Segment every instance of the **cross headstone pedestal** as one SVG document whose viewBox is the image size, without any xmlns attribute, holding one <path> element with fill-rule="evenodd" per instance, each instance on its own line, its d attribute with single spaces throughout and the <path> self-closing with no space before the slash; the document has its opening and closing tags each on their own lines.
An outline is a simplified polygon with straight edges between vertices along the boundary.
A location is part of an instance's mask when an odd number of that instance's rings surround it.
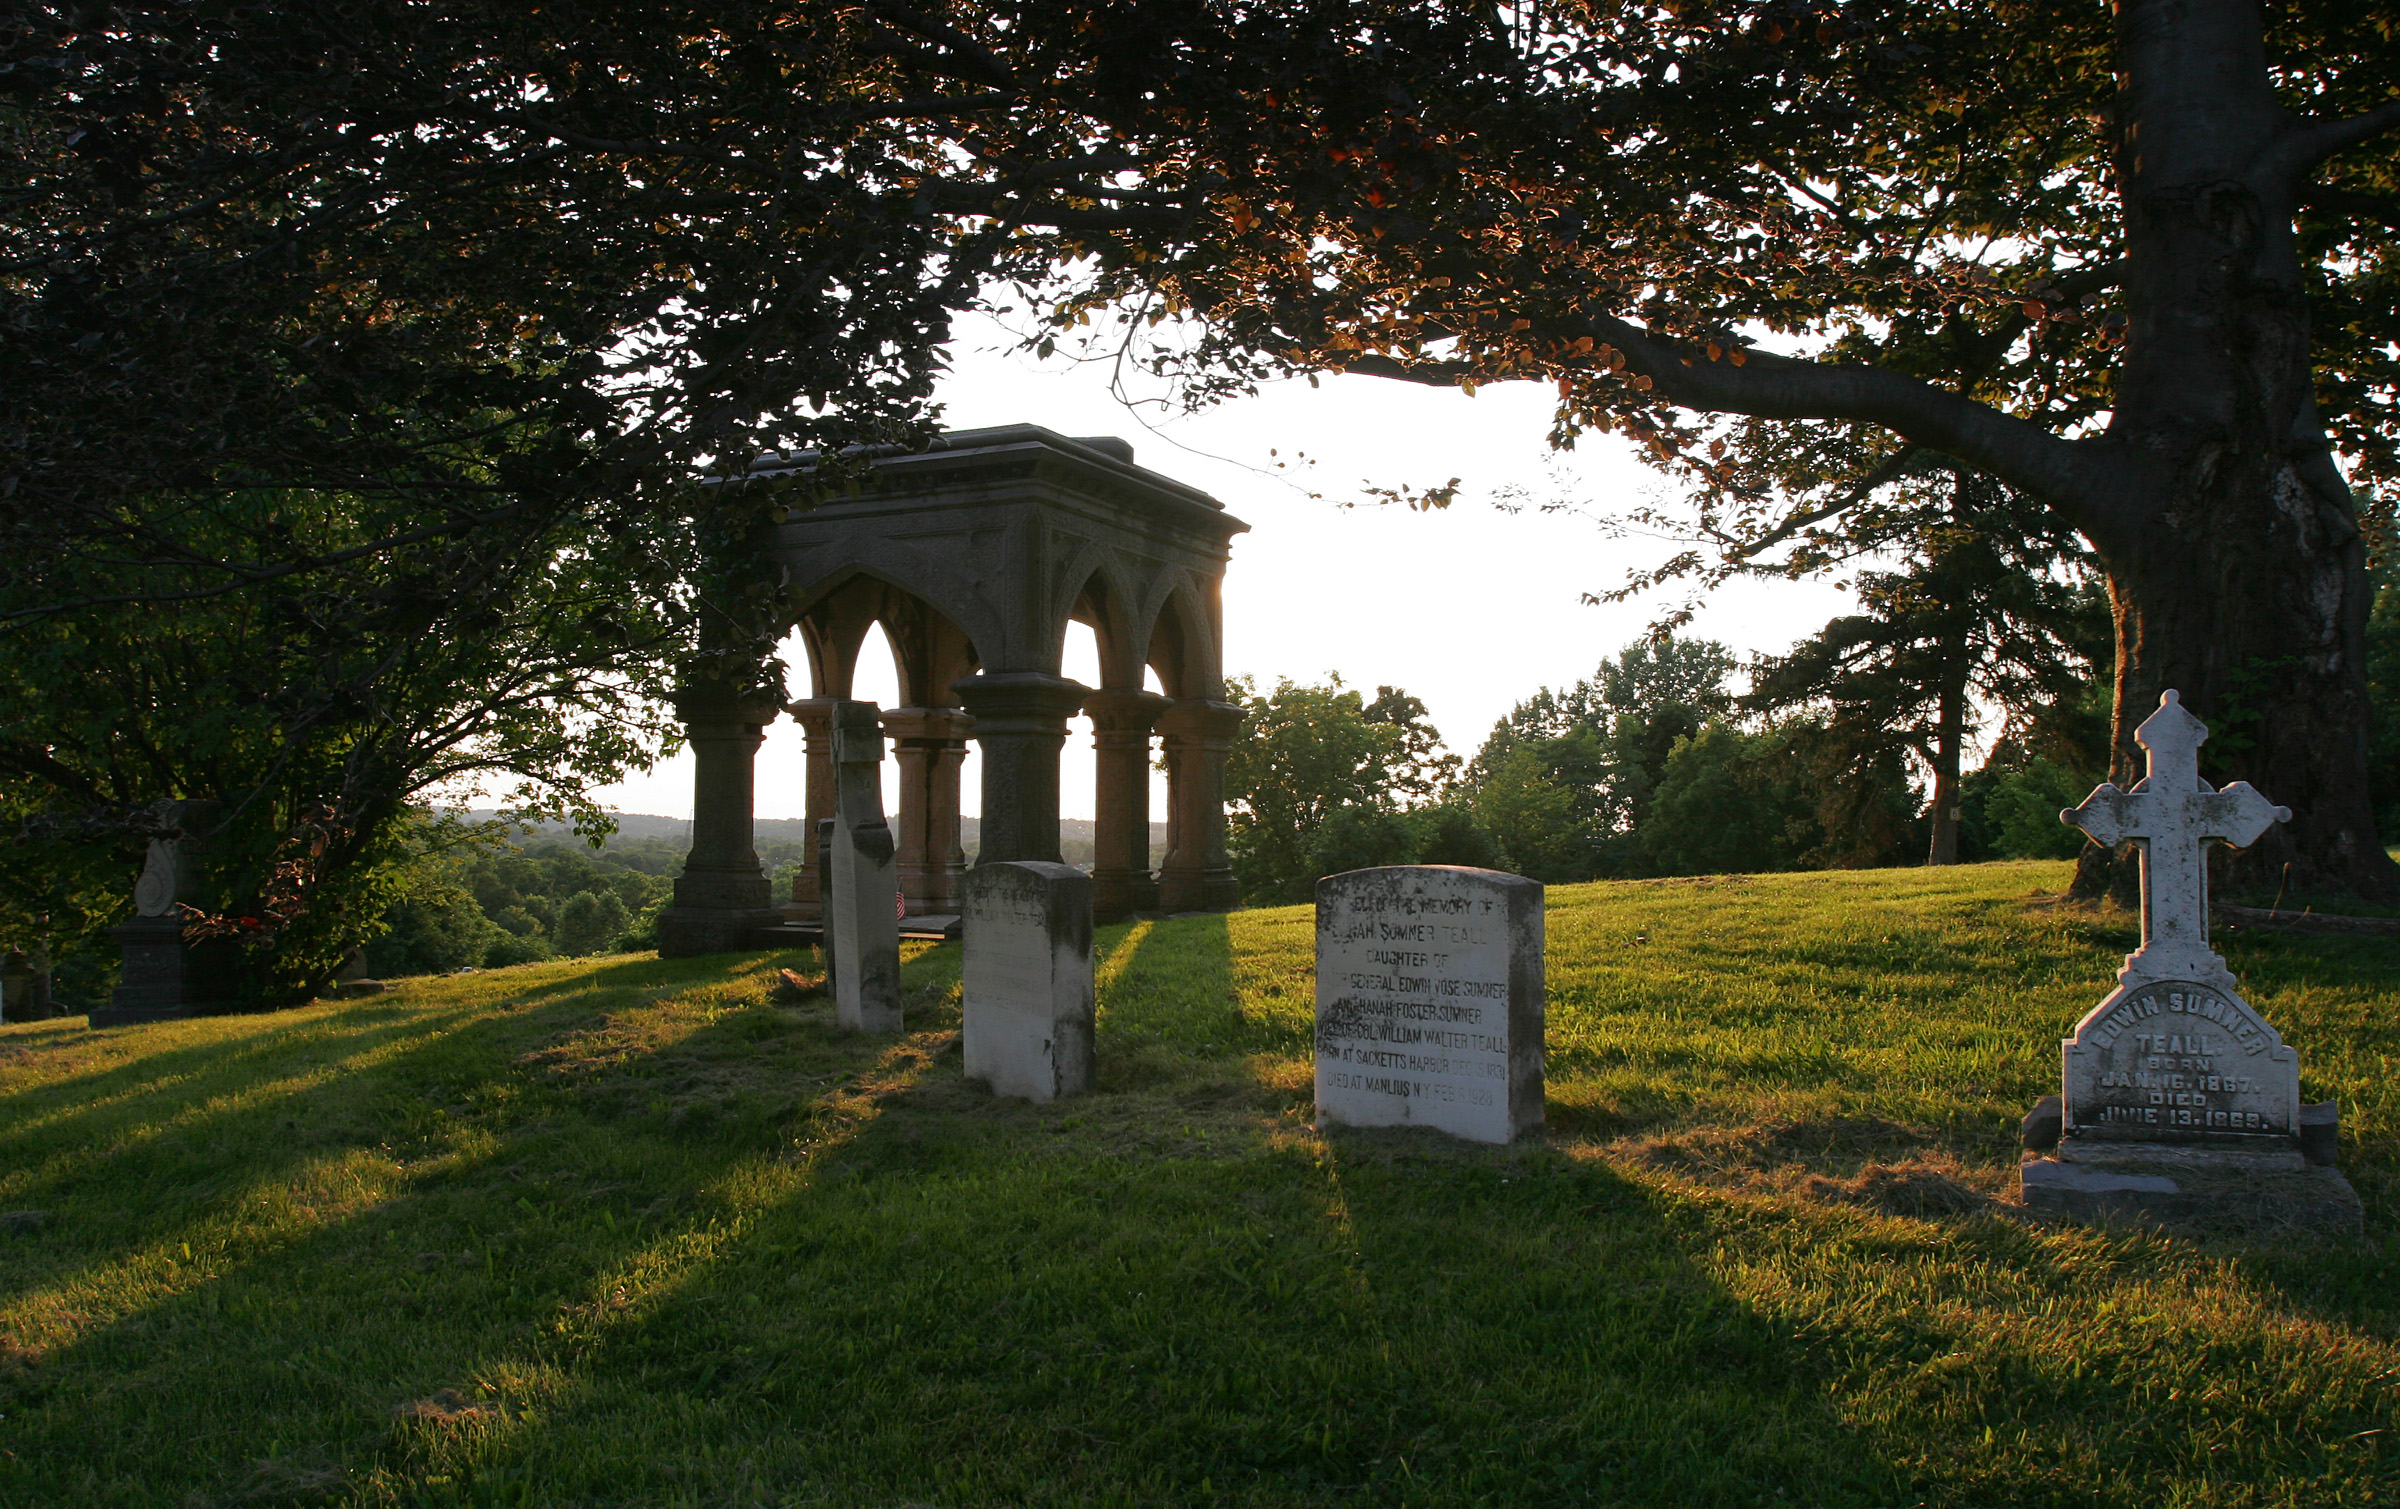
<svg viewBox="0 0 2400 1509">
<path fill-rule="evenodd" d="M 2135 842 L 2141 869 L 2141 943 L 2120 969 L 2117 986 L 2062 1042 L 2062 1094 L 2053 1114 L 2046 1105 L 2028 1119 L 2028 1145 L 2038 1150 L 2056 1125 L 2057 1154 L 2023 1164 L 2022 1190 L 2029 1208 L 2068 1217 L 2247 1226 L 2282 1224 L 2355 1226 L 2359 1208 L 2346 1180 L 2304 1156 L 2296 1053 L 2240 995 L 2235 975 L 2208 944 L 2207 847 L 2218 842 L 2245 847 L 2292 814 L 2241 781 L 2216 790 L 2198 776 L 2198 751 L 2209 732 L 2171 689 L 2134 735 L 2147 754 L 2148 774 L 2129 791 L 2105 783 L 2060 818 L 2105 845 Z"/>
</svg>

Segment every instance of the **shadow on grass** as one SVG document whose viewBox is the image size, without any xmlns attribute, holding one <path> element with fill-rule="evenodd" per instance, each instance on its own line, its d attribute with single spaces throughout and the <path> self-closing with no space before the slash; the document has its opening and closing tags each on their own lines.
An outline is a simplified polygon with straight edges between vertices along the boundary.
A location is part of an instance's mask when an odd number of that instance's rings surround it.
<svg viewBox="0 0 2400 1509">
<path fill-rule="evenodd" d="M 1240 1054 L 1284 1051 L 1287 1025 L 1244 1017 L 1225 918 L 1128 932 L 1102 1037 L 1163 1055 L 1160 1084 L 1043 1108 L 996 1100 L 962 1081 L 953 1047 L 955 948 L 911 958 L 908 1038 L 840 1034 L 821 996 L 805 1003 L 585 1011 L 554 990 L 356 1071 L 322 1103 L 383 1107 L 370 1131 L 408 1131 L 392 1107 L 401 1088 L 437 1082 L 463 1096 L 444 1150 L 379 1203 L 219 1262 L 26 1369 L 0 1370 L 13 1457 L 0 1460 L 0 1496 L 125 1503 L 332 1499 L 422 1504 L 602 1502 L 974 1504 L 1977 1503 L 2153 1503 L 2161 1475 L 2316 1471 L 2305 1442 L 2276 1435 L 2214 1460 L 2197 1434 L 2221 1396 L 2167 1399 L 2138 1368 L 2065 1376 L 2035 1340 L 1984 1335 L 1986 1314 L 1946 1296 L 1984 1269 L 2005 1269 L 2024 1309 L 2089 1288 L 2097 1259 L 1995 1223 L 1901 1223 L 1698 1196 L 1550 1149 L 1480 1149 L 1419 1131 L 1316 1137 L 1258 1110 L 1227 1110 L 1238 1132 L 1208 1148 L 1085 1134 L 1116 1105 L 1173 1115 L 1175 1086 L 1244 1072 Z M 249 1110 L 214 1127 L 253 1185 L 305 1156 Z M 613 964 L 595 972 L 635 991 L 665 979 Z M 194 1201 L 183 1219 L 225 1214 L 222 1198 Z"/>
<path fill-rule="evenodd" d="M 419 1118 L 392 1115 L 405 1089 L 436 1077 L 466 1099 L 387 1199 L 246 1241 L 244 1198 L 279 1185 L 324 1148 L 283 1118 L 285 1100 L 226 1109 L 202 1130 L 211 1155 L 162 1170 L 106 1159 L 59 1182 L 63 1218 L 10 1252 L 15 1306 L 39 1288 L 94 1319 L 44 1355 L 12 1337 L 0 1373 L 19 1452 L 0 1465 L 0 1484 L 46 1458 L 21 1448 L 57 1431 L 48 1464 L 76 1463 L 87 1502 L 170 1503 L 186 1489 L 278 1498 L 277 1481 L 314 1481 L 305 1462 L 276 1467 L 291 1446 L 312 1460 L 360 1463 L 408 1445 L 390 1410 L 446 1386 L 474 1388 L 482 1358 L 505 1357 L 521 1336 L 557 1334 L 562 1315 L 611 1305 L 604 1280 L 638 1275 L 717 1227 L 726 1209 L 725 1178 L 809 1143 L 826 1108 L 855 1116 L 862 1082 L 893 1046 L 833 1029 L 828 1010 L 752 1004 L 624 1048 L 596 1014 L 559 1003 L 493 1014 L 352 1072 L 345 1084 L 300 1099 L 341 1102 L 387 1148 L 424 1129 Z M 131 1282 L 124 1265 L 139 1255 L 166 1272 L 147 1285 Z M 97 1190 L 114 1206 L 107 1226 L 85 1220 Z M 230 1241 L 211 1246 L 202 1229 L 238 1228 Z M 110 1426 L 88 1435 L 94 1408 Z"/>
</svg>

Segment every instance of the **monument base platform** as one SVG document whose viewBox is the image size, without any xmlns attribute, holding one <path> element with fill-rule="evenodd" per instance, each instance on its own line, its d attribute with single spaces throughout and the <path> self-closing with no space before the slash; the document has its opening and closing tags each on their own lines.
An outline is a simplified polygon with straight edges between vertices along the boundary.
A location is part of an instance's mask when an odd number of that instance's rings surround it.
<svg viewBox="0 0 2400 1509">
<path fill-rule="evenodd" d="M 2042 1218 L 2097 1225 L 2144 1225 L 2202 1235 L 2275 1235 L 2301 1231 L 2330 1235 L 2355 1235 L 2362 1229 L 2363 1211 L 2354 1187 L 2334 1168 L 2309 1162 L 2296 1143 L 2286 1147 L 2252 1148 L 2102 1141 L 2070 1137 L 2049 1157 L 2028 1157 L 2020 1166 L 2023 1208 Z"/>
<path fill-rule="evenodd" d="M 782 923 L 780 912 L 771 909 L 715 910 L 671 905 L 658 916 L 657 934 L 661 958 L 682 957 L 733 951 L 753 946 L 748 940 L 753 931 Z"/>
<path fill-rule="evenodd" d="M 787 921 L 757 928 L 750 933 L 744 946 L 753 948 L 822 947 L 825 928 L 818 922 Z M 911 915 L 898 923 L 899 938 L 904 941 L 954 942 L 960 937 L 961 919 L 953 914 Z"/>
</svg>

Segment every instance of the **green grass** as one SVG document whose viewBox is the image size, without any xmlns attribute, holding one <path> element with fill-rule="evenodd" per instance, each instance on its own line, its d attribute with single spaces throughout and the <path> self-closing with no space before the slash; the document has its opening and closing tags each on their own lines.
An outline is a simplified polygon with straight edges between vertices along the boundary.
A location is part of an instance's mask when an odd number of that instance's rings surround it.
<svg viewBox="0 0 2400 1509">
<path fill-rule="evenodd" d="M 2395 1265 L 2394 943 L 2243 937 L 2227 946 L 2253 997 L 2301 1048 L 2306 1093 L 2343 1099 L 2346 1164 L 2369 1209 L 2365 1242 L 2261 1248 L 2028 1226 L 1999 1213 L 2022 1109 L 2056 1084 L 2056 1039 L 2108 986 L 2131 921 L 2050 907 L 2066 866 L 2034 865 L 1561 887 L 1550 894 L 1549 1135 L 1505 1151 L 1414 1133 L 1316 1135 L 1309 1124 L 1310 913 L 1292 908 L 1103 929 L 1100 1090 L 1048 1109 L 994 1100 L 959 1074 L 955 948 L 912 953 L 907 1037 L 844 1036 L 821 997 L 776 1000 L 777 956 L 580 961 L 409 983 L 386 995 L 286 1013 L 95 1033 L 63 1022 L 0 1029 L 0 1211 L 47 1211 L 0 1238 L 0 1503 L 27 1504 L 1557 1505 L 2388 1505 L 2400 1499 L 2400 1265 Z"/>
</svg>

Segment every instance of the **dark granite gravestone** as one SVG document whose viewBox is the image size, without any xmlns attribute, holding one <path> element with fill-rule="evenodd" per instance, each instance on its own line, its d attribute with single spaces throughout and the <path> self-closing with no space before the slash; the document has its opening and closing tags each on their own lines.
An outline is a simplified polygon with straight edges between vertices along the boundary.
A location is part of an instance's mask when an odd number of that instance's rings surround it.
<svg viewBox="0 0 2400 1509">
<path fill-rule="evenodd" d="M 239 945 L 231 940 L 189 941 L 186 930 L 192 917 L 207 906 L 205 835 L 219 818 L 219 804 L 209 801 L 161 801 L 152 808 L 154 833 L 135 892 L 136 917 L 111 931 L 122 949 L 120 980 L 110 1002 L 89 1012 L 90 1026 L 101 1027 L 180 1018 L 225 1010 L 235 1002 Z"/>
</svg>

